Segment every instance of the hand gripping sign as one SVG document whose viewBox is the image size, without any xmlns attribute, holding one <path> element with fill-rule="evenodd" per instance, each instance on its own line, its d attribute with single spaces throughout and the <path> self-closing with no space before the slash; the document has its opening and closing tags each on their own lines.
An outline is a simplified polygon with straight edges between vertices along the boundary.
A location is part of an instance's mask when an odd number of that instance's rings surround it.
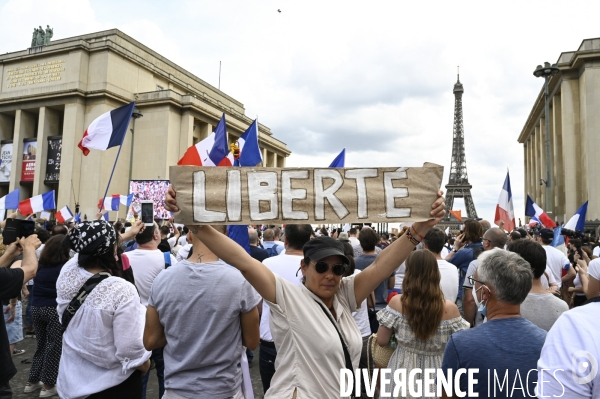
<svg viewBox="0 0 600 399">
<path fill-rule="evenodd" d="M 435 201 L 442 181 L 443 166 L 427 163 L 422 167 L 366 168 L 287 168 L 170 166 L 171 182 L 177 193 L 177 200 L 180 211 L 175 216 L 175 222 L 189 225 L 208 224 L 307 223 L 393 222 L 420 221 L 430 219 L 431 204 Z"/>
</svg>

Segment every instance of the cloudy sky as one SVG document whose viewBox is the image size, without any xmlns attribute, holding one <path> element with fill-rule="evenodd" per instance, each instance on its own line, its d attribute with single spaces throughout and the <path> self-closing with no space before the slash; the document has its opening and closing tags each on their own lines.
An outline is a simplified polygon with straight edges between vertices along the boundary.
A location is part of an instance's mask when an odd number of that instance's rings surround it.
<svg viewBox="0 0 600 399">
<path fill-rule="evenodd" d="M 446 167 L 443 185 L 447 183 L 451 154 L 454 98 L 452 92 L 458 64 L 465 91 L 463 99 L 467 167 L 478 216 L 491 220 L 508 167 L 510 171 L 516 217 L 524 217 L 523 150 L 516 140 L 544 82 L 531 74 L 537 65 L 545 61 L 556 62 L 561 52 L 576 50 L 583 39 L 600 36 L 597 19 L 600 3 L 592 1 L 563 2 L 553 1 L 455 2 L 359 1 L 212 0 L 127 1 L 99 0 L 0 0 L 0 53 L 28 48 L 34 26 L 50 24 L 57 39 L 117 28 L 217 87 L 219 64 L 222 60 L 221 90 L 244 103 L 247 115 L 270 127 L 276 136 L 287 144 L 293 155 L 286 161 L 288 166 L 327 166 L 342 148 L 346 147 L 346 166 L 419 166 L 424 162 L 435 162 Z M 465 210 L 461 199 L 454 208 Z"/>
</svg>

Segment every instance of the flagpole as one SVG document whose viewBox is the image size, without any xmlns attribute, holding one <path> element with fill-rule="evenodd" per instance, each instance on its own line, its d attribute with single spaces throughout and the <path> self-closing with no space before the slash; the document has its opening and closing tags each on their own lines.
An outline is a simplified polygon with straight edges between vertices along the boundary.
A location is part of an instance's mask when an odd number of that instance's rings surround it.
<svg viewBox="0 0 600 399">
<path fill-rule="evenodd" d="M 119 149 L 114 163 L 113 166 L 109 179 L 103 198 L 99 207 L 99 211 L 102 211 L 104 204 L 104 198 L 106 198 L 113 175 L 116 167 L 117 161 L 118 161 L 122 146 L 122 143 L 119 147 Z"/>
</svg>

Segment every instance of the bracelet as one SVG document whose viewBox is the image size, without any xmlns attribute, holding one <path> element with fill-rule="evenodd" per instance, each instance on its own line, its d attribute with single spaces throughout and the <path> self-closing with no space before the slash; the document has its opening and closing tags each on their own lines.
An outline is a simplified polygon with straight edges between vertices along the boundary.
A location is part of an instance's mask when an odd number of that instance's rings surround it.
<svg viewBox="0 0 600 399">
<path fill-rule="evenodd" d="M 405 234 L 411 243 L 416 246 L 421 242 L 419 241 L 413 237 L 412 233 L 411 233 L 410 229 L 408 229 Z"/>
<path fill-rule="evenodd" d="M 413 226 L 411 224 L 411 227 L 414 233 L 419 236 L 422 241 L 425 237 L 419 234 Z"/>
</svg>

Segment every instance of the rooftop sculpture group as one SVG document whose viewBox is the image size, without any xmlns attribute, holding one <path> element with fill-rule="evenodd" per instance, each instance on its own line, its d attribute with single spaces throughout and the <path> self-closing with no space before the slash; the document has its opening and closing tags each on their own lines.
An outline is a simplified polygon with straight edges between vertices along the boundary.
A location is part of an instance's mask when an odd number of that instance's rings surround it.
<svg viewBox="0 0 600 399">
<path fill-rule="evenodd" d="M 32 47 L 46 46 L 50 44 L 50 41 L 53 36 L 53 30 L 48 24 L 45 31 L 40 25 L 39 28 L 34 28 L 32 39 L 31 46 Z"/>
</svg>

